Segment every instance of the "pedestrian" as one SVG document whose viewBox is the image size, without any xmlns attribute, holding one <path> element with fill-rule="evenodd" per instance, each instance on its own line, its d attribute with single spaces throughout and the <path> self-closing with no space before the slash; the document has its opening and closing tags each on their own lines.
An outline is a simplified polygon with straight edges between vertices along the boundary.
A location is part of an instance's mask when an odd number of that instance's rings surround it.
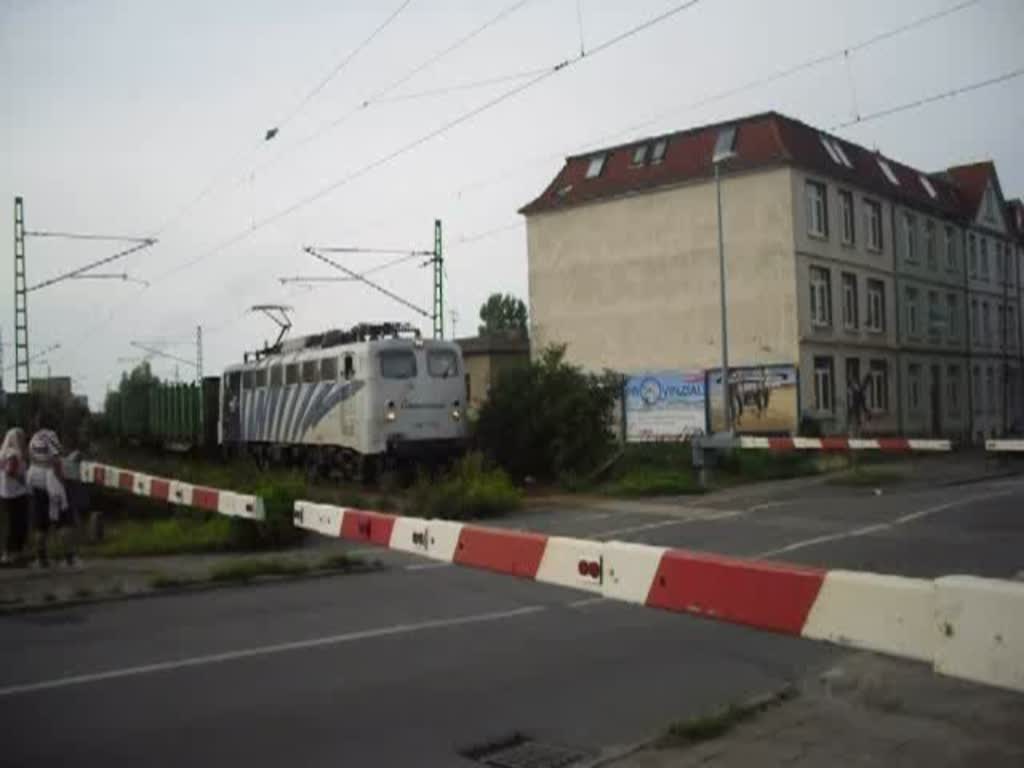
<svg viewBox="0 0 1024 768">
<path fill-rule="evenodd" d="M 36 566 L 41 567 L 48 566 L 47 540 L 50 530 L 55 528 L 62 540 L 64 558 L 69 566 L 76 563 L 73 545 L 73 519 L 61 473 L 61 455 L 62 449 L 59 439 L 54 431 L 44 427 L 32 434 L 28 449 L 30 463 L 27 478 L 32 500 L 32 511 L 36 533 Z"/>
<path fill-rule="evenodd" d="M 19 428 L 11 428 L 6 433 L 0 451 L 0 502 L 7 527 L 3 550 L 0 561 L 5 564 L 17 561 L 24 547 L 28 528 L 29 510 L 29 492 L 26 482 L 27 461 L 25 431 Z"/>
</svg>

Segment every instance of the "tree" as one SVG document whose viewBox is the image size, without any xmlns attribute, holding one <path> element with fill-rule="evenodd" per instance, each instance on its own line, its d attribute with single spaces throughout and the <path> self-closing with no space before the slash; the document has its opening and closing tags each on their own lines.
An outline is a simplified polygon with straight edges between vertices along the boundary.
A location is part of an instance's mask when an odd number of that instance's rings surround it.
<svg viewBox="0 0 1024 768">
<path fill-rule="evenodd" d="M 481 307 L 479 314 L 482 323 L 478 329 L 479 335 L 483 336 L 506 332 L 519 332 L 525 336 L 528 332 L 527 319 L 527 309 L 524 302 L 510 294 L 493 293 Z"/>
<path fill-rule="evenodd" d="M 538 360 L 527 367 L 506 372 L 492 388 L 480 413 L 475 435 L 483 451 L 516 479 L 528 476 L 543 480 L 569 479 L 586 475 L 607 457 L 613 442 L 610 426 L 613 404 L 620 389 L 619 378 L 610 373 L 600 376 L 588 374 L 564 361 L 565 346 L 552 346 L 543 350 Z"/>
</svg>

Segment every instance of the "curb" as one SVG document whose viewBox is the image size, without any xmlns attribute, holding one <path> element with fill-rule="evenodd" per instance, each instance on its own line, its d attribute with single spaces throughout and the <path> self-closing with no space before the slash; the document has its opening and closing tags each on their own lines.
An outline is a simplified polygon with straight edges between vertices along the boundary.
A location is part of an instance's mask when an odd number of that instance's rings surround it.
<svg viewBox="0 0 1024 768">
<path fill-rule="evenodd" d="M 164 588 L 149 588 L 137 592 L 60 600 L 47 603 L 20 603 L 7 606 L 0 605 L 0 617 L 76 608 L 112 602 L 121 602 L 166 597 L 231 588 L 259 586 L 266 586 L 278 583 L 326 578 L 342 575 L 362 575 L 387 570 L 387 566 L 376 560 L 349 568 L 318 569 L 296 574 L 269 574 L 243 579 L 213 581 L 206 579 Z"/>
</svg>

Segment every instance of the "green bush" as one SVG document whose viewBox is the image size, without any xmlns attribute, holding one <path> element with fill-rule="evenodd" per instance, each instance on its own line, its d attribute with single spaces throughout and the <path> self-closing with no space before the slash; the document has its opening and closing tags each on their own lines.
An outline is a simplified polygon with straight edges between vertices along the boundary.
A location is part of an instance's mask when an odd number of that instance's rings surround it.
<svg viewBox="0 0 1024 768">
<path fill-rule="evenodd" d="M 516 508 L 521 502 L 520 492 L 512 483 L 506 473 L 500 469 L 487 469 L 482 454 L 475 452 L 464 457 L 456 463 L 449 474 L 433 480 L 423 473 L 419 476 L 410 494 L 407 512 L 415 516 L 453 519 L 486 518 L 506 513 Z"/>
<path fill-rule="evenodd" d="M 688 494 L 702 492 L 692 470 L 692 453 L 689 443 L 628 444 L 609 472 L 607 482 L 597 487 L 600 492 L 621 496 L 643 496 Z"/>
<path fill-rule="evenodd" d="M 169 518 L 144 521 L 138 520 L 127 520 L 108 527 L 106 541 L 89 550 L 94 554 L 107 557 L 146 556 L 227 551 L 237 548 L 233 540 L 232 520 L 218 515 L 198 517 L 185 513 Z"/>
<path fill-rule="evenodd" d="M 233 542 L 238 549 L 273 549 L 285 547 L 298 543 L 305 535 L 303 530 L 295 527 L 293 523 L 294 509 L 294 501 L 305 497 L 306 486 L 298 476 L 267 479 L 254 487 L 252 492 L 263 500 L 265 515 L 264 521 L 254 521 L 241 518 L 230 518 Z"/>
<path fill-rule="evenodd" d="M 524 368 L 506 371 L 492 388 L 479 416 L 476 427 L 476 441 L 486 454 L 515 478 L 533 477 L 544 480 L 553 480 L 569 475 L 580 476 L 592 471 L 609 454 L 612 444 L 610 421 L 613 405 L 620 390 L 619 378 L 613 375 L 595 376 L 565 362 L 565 346 L 544 349 L 539 360 Z"/>
<path fill-rule="evenodd" d="M 816 474 L 822 471 L 815 456 L 797 451 L 786 453 L 775 453 L 757 450 L 738 450 L 722 454 L 718 464 L 719 476 L 731 477 L 746 482 L 764 480 L 783 479 Z"/>
</svg>

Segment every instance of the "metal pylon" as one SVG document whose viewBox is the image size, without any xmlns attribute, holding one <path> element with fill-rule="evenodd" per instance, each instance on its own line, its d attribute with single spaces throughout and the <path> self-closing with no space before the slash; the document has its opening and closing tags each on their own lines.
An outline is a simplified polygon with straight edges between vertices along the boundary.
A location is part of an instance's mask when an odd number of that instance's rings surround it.
<svg viewBox="0 0 1024 768">
<path fill-rule="evenodd" d="M 437 339 L 444 339 L 444 332 L 443 311 L 444 307 L 443 294 L 443 264 L 442 241 L 442 224 L 438 218 L 435 222 L 434 252 L 432 261 L 433 265 L 433 310 L 432 314 L 433 324 L 433 336 Z"/>
<path fill-rule="evenodd" d="M 30 384 L 27 292 L 25 250 L 25 234 L 23 201 L 21 197 L 16 197 L 14 208 L 14 302 L 15 392 L 28 392 Z"/>
</svg>

